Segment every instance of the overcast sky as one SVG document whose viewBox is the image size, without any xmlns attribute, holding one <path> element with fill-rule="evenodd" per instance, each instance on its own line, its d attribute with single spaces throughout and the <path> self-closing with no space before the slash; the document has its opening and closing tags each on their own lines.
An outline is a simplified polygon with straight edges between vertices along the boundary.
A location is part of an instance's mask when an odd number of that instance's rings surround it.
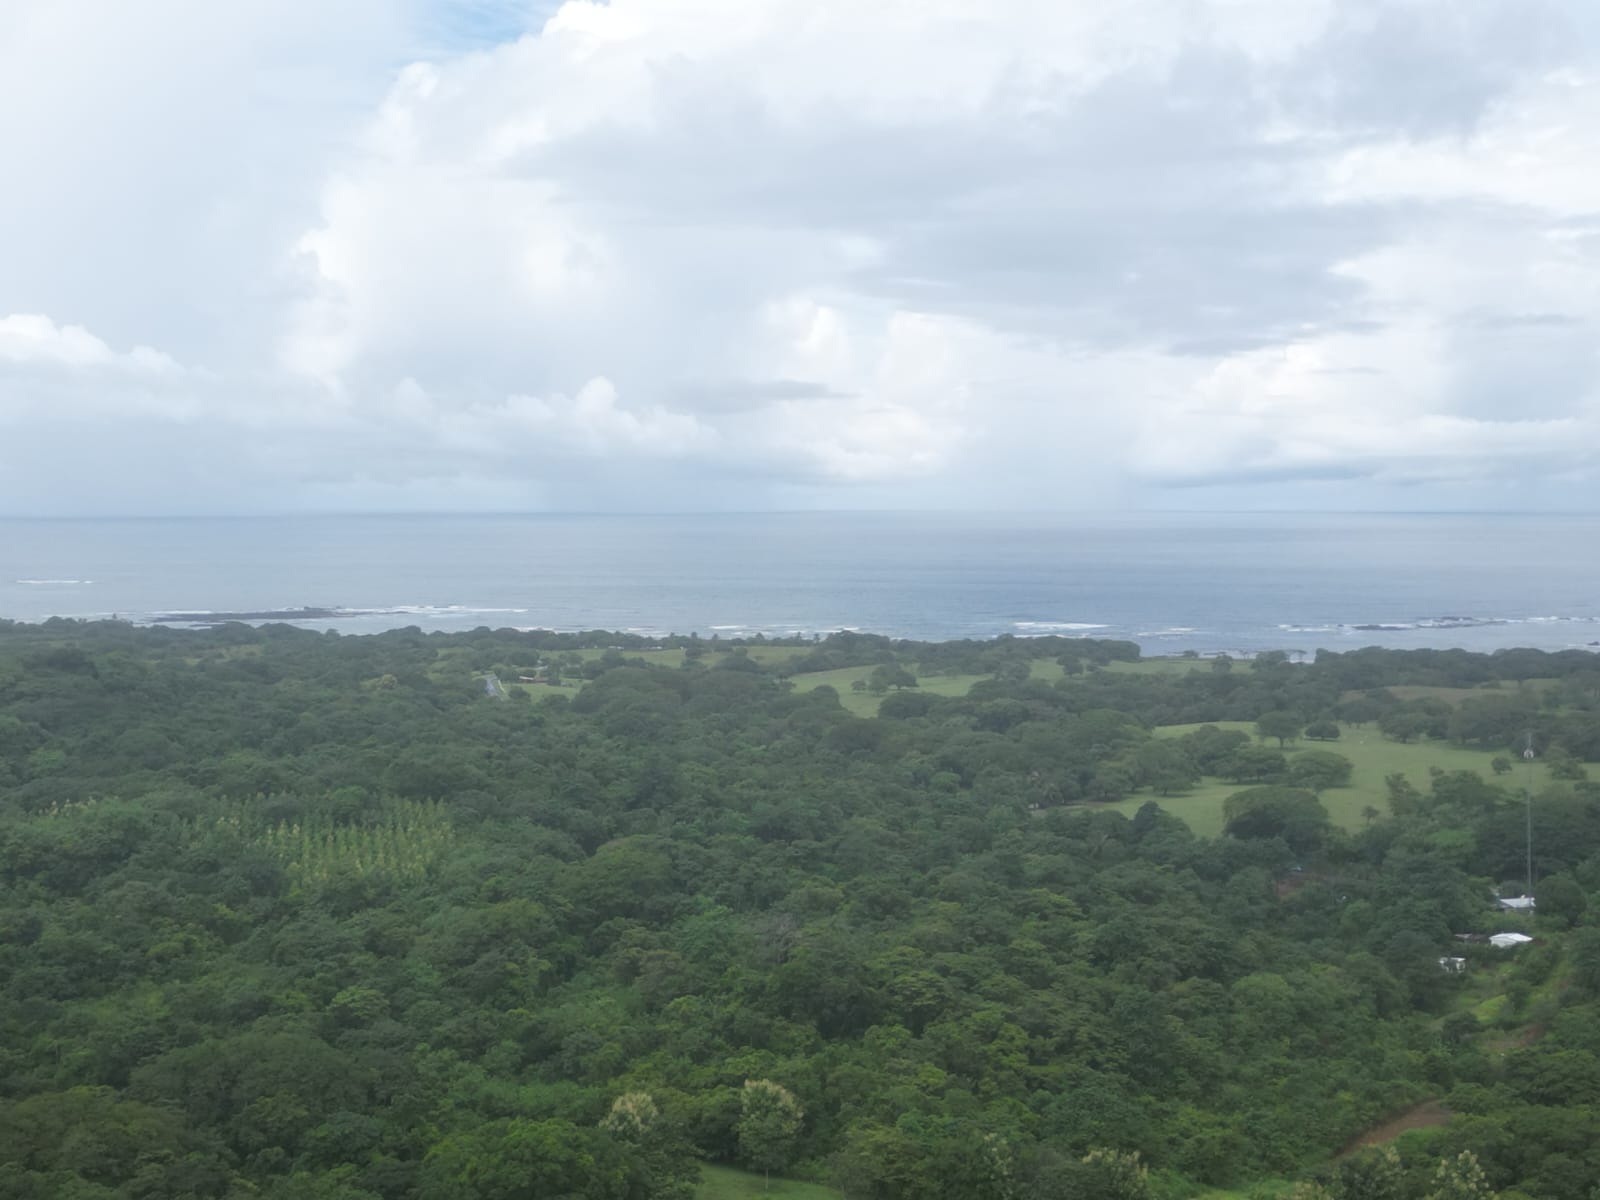
<svg viewBox="0 0 1600 1200">
<path fill-rule="evenodd" d="M 1600 508 L 1600 5 L 1582 0 L 629 0 L 559 4 L 502 0 L 0 0 L 0 514 L 177 513 L 326 510 L 914 508 Z"/>
</svg>

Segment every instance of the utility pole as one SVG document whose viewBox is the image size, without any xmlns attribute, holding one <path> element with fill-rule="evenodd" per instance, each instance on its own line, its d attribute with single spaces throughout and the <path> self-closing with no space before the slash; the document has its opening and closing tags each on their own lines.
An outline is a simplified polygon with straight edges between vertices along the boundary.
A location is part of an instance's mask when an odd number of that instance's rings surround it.
<svg viewBox="0 0 1600 1200">
<path fill-rule="evenodd" d="M 1533 736 L 1530 730 L 1526 735 L 1523 755 L 1526 769 L 1525 778 L 1526 862 L 1527 885 L 1525 894 L 1531 897 L 1533 893 L 1533 876 L 1531 802 L 1535 753 L 1533 746 Z"/>
</svg>

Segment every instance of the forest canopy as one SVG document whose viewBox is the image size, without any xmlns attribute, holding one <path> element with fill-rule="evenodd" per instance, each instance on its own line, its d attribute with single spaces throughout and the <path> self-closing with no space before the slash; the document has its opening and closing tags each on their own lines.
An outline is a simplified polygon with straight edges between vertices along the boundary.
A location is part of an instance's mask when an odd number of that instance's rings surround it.
<svg viewBox="0 0 1600 1200">
<path fill-rule="evenodd" d="M 923 645 L 852 633 L 794 643 L 492 631 L 337 636 L 275 625 L 183 630 L 55 621 L 0 628 L 0 1195 L 22 1199 L 160 1197 L 368 1200 L 692 1196 L 702 1162 L 813 1179 L 874 1200 L 1179 1196 L 1285 1177 L 1343 1199 L 1440 1195 L 1442 1171 L 1511 1195 L 1586 1200 L 1600 1171 L 1600 793 L 1583 764 L 1600 759 L 1600 674 L 1589 652 L 1366 651 L 1145 670 L 1132 644 L 1057 637 Z M 1423 787 L 1399 777 L 1360 828 L 1331 822 L 1326 801 L 1350 780 L 1341 731 L 1481 754 L 1483 770 L 1437 770 Z M 1506 914 L 1494 902 L 1523 878 L 1523 774 L 1499 770 L 1531 741 L 1544 772 L 1536 797 L 1538 910 Z M 1339 1154 L 1390 1115 L 1427 1102 L 1451 1117 L 1392 1153 Z M 1224 835 L 1203 839 L 1176 813 L 1201 778 L 1229 786 Z M 818 672 L 856 674 L 877 717 L 857 712 Z M 1514 926 L 1537 940 L 1507 954 L 1478 939 Z"/>
</svg>

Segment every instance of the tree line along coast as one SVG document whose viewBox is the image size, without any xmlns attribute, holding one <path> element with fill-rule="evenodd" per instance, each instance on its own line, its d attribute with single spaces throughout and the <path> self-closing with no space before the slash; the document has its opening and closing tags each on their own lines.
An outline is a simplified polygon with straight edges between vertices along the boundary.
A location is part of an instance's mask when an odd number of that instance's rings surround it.
<svg viewBox="0 0 1600 1200">
<path fill-rule="evenodd" d="M 0 626 L 0 1192 L 25 1200 L 179 1197 L 230 1200 L 512 1200 L 517 1197 L 1075 1200 L 1294 1195 L 1302 1200 L 1591 1199 L 1600 1171 L 1600 920 L 1600 668 L 1588 652 L 1383 651 L 1147 661 L 1131 643 L 1047 637 L 920 644 L 855 633 L 783 641 L 481 630 L 349 636 L 231 623 L 195 630 L 59 620 Z"/>
</svg>

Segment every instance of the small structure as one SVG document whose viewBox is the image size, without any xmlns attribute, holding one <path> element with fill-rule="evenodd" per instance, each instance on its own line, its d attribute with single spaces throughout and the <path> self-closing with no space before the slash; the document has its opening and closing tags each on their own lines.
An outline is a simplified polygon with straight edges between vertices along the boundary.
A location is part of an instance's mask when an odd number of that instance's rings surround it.
<svg viewBox="0 0 1600 1200">
<path fill-rule="evenodd" d="M 1502 949 L 1513 948 L 1531 942 L 1533 938 L 1525 934 L 1513 932 L 1506 932 L 1491 935 L 1489 941 L 1492 946 Z"/>
<path fill-rule="evenodd" d="M 1532 896 L 1523 895 L 1514 897 L 1503 897 L 1497 898 L 1497 905 L 1501 910 L 1520 911 L 1527 911 L 1536 909 L 1536 899 Z"/>
<path fill-rule="evenodd" d="M 1438 960 L 1441 970 L 1451 974 L 1464 973 L 1468 967 L 1466 958 L 1458 956 L 1441 956 Z"/>
</svg>

